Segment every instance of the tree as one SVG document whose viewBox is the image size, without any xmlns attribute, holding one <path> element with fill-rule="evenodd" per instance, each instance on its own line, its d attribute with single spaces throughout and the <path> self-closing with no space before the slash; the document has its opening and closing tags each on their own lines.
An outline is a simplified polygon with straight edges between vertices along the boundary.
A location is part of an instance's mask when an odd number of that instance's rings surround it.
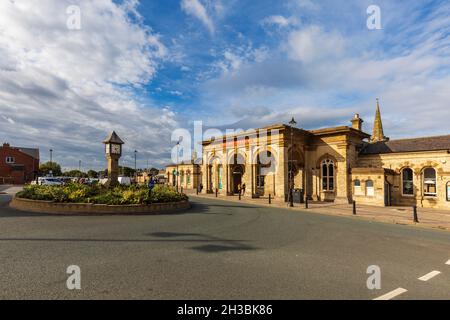
<svg viewBox="0 0 450 320">
<path fill-rule="evenodd" d="M 40 164 L 39 170 L 39 174 L 42 176 L 46 176 L 51 174 L 49 173 L 52 172 L 52 175 L 55 176 L 62 176 L 61 167 L 57 162 L 48 162 Z"/>
<path fill-rule="evenodd" d="M 153 176 L 155 176 L 159 174 L 159 169 L 153 168 L 152 168 L 149 170 L 149 174 Z"/>
<path fill-rule="evenodd" d="M 132 168 L 128 167 L 124 167 L 120 166 L 119 169 L 119 174 L 128 177 L 133 177 L 135 173 L 135 170 Z"/>
<path fill-rule="evenodd" d="M 87 177 L 87 174 L 78 170 L 70 170 L 72 171 L 67 171 L 62 174 L 65 176 L 70 177 L 83 178 Z"/>
<path fill-rule="evenodd" d="M 97 172 L 93 170 L 89 170 L 87 174 L 89 178 L 98 178 L 98 174 Z"/>
</svg>

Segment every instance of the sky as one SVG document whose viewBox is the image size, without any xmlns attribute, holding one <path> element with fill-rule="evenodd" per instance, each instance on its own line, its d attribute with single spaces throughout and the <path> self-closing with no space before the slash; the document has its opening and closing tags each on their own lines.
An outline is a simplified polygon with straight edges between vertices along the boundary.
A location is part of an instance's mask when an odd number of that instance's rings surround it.
<svg viewBox="0 0 450 320">
<path fill-rule="evenodd" d="M 305 0 L 140 0 L 0 0 L 0 139 L 15 146 L 40 148 L 42 163 L 49 160 L 49 149 L 53 149 L 53 159 L 67 169 L 77 168 L 81 159 L 83 170 L 104 168 L 106 164 L 102 140 L 114 129 L 125 142 L 122 164 L 134 167 L 134 150 L 137 150 L 138 167 L 161 167 L 171 162 L 172 134 L 179 127 L 192 131 L 194 121 L 202 121 L 205 128 L 247 129 L 287 122 L 294 116 L 299 127 L 307 129 L 347 125 L 356 112 L 364 119 L 364 131 L 371 133 L 377 97 L 380 101 L 385 134 L 392 139 L 410 137 L 450 134 L 450 1 L 446 0 L 325 0 L 321 1 Z M 367 9 L 374 4 L 380 9 L 380 28 L 367 28 L 373 13 Z"/>
</svg>

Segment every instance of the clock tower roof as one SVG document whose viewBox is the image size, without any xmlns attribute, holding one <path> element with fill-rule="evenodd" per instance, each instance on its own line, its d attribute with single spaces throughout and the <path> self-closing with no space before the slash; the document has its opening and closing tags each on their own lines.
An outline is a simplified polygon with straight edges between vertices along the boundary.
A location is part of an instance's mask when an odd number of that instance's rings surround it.
<svg viewBox="0 0 450 320">
<path fill-rule="evenodd" d="M 117 144 L 124 144 L 124 143 L 120 138 L 115 131 L 113 131 L 106 140 L 103 141 L 104 144 L 110 144 L 108 143 Z"/>
</svg>

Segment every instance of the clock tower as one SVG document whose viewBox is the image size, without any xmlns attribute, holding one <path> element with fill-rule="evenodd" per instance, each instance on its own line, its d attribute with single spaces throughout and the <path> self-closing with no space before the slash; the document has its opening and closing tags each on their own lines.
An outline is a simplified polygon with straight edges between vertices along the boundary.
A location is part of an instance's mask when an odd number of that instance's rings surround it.
<svg viewBox="0 0 450 320">
<path fill-rule="evenodd" d="M 122 146 L 124 143 L 118 136 L 114 130 L 105 141 L 104 139 L 106 157 L 108 162 L 108 181 L 106 184 L 107 187 L 113 187 L 118 184 L 119 168 L 119 160 L 121 156 L 122 152 Z"/>
</svg>

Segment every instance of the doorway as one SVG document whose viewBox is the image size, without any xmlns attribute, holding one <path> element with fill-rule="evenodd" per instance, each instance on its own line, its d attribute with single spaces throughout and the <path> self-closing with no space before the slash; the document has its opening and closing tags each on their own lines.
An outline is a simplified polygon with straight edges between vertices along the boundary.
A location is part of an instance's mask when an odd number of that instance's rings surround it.
<svg viewBox="0 0 450 320">
<path fill-rule="evenodd" d="M 242 177 L 244 172 L 244 168 L 243 165 L 237 165 L 235 166 L 234 166 L 232 171 L 233 179 L 233 189 L 232 189 L 234 194 L 238 194 L 240 190 L 239 189 L 242 185 Z"/>
</svg>

